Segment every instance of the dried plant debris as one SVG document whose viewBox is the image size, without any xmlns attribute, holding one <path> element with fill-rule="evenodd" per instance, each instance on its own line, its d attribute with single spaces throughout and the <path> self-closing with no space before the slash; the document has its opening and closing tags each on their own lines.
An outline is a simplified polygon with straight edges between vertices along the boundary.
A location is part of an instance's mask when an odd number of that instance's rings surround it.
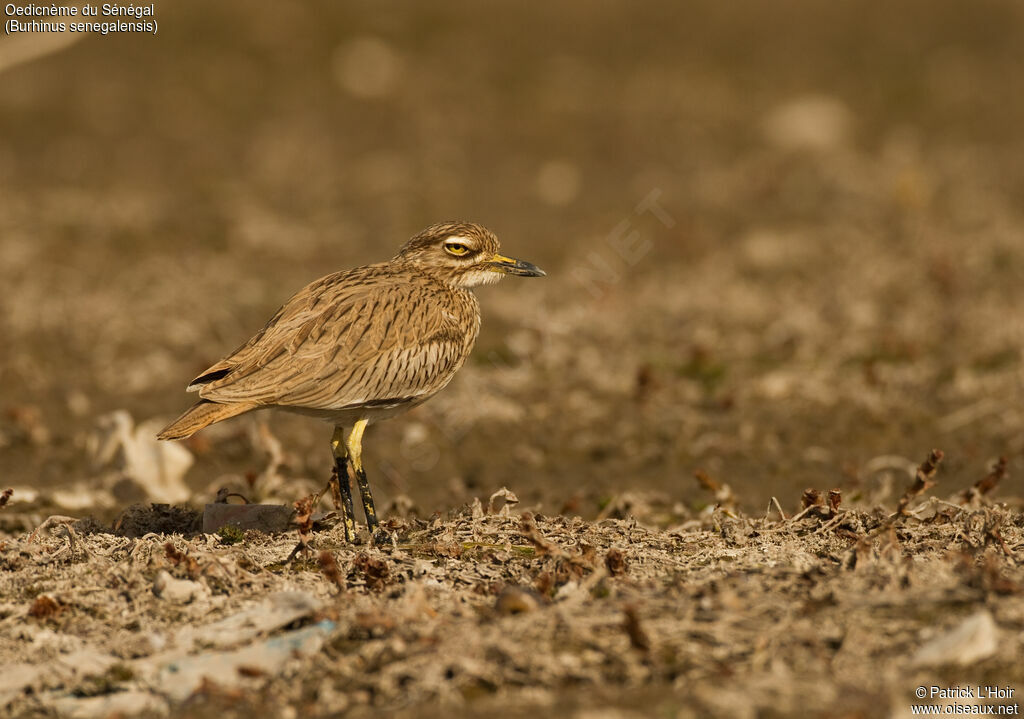
<svg viewBox="0 0 1024 719">
<path fill-rule="evenodd" d="M 63 609 L 62 605 L 52 597 L 47 595 L 40 595 L 31 603 L 27 613 L 29 617 L 36 619 L 48 619 L 60 614 Z"/>
<path fill-rule="evenodd" d="M 611 576 L 621 576 L 626 574 L 628 570 L 628 564 L 624 553 L 618 549 L 613 547 L 607 550 L 605 557 L 605 565 L 608 571 Z"/>
<path fill-rule="evenodd" d="M 302 498 L 294 503 L 295 514 L 293 521 L 297 528 L 299 541 L 289 556 L 288 561 L 292 561 L 301 551 L 304 556 L 308 554 L 309 541 L 313 527 L 313 518 L 314 501 L 315 499 L 313 495 Z"/>
<path fill-rule="evenodd" d="M 962 504 L 968 504 L 976 501 L 993 491 L 1008 475 L 1008 460 L 1006 456 L 1000 456 L 994 464 L 989 472 L 961 494 L 960 500 Z"/>
<path fill-rule="evenodd" d="M 163 504 L 152 504 L 146 505 L 139 504 L 128 507 L 114 522 L 113 531 L 123 536 L 136 538 L 144 536 L 150 533 L 190 535 L 200 531 L 202 527 L 202 513 L 186 506 L 175 506 Z"/>
<path fill-rule="evenodd" d="M 625 618 L 623 626 L 630 641 L 632 648 L 644 654 L 650 653 L 651 647 L 651 641 L 641 625 L 636 606 L 631 605 L 627 605 L 623 610 Z"/>
<path fill-rule="evenodd" d="M 286 564 L 296 534 L 245 532 L 240 541 L 225 544 L 218 535 L 145 533 L 137 537 L 56 521 L 49 530 L 0 538 L 0 660 L 6 680 L 0 694 L 6 716 L 81 715 L 105 711 L 144 715 L 275 713 L 301 705 L 303 717 L 331 716 L 344 709 L 438 717 L 455 705 L 546 710 L 555 705 L 629 708 L 638 689 L 664 706 L 695 706 L 703 716 L 736 716 L 736 705 L 709 703 L 709 696 L 739 696 L 751 712 L 834 714 L 845 709 L 849 691 L 889 714 L 912 700 L 905 688 L 923 683 L 915 667 L 942 665 L 946 645 L 970 645 L 984 660 L 984 677 L 971 665 L 956 668 L 962 682 L 1011 682 L 1024 646 L 1024 616 L 1020 609 L 1024 569 L 1016 557 L 1024 543 L 1024 518 L 1018 510 L 943 505 L 944 514 L 931 520 L 843 503 L 834 490 L 791 519 L 712 513 L 684 528 L 661 529 L 630 519 L 583 520 L 469 507 L 447 519 L 392 519 L 396 545 L 382 549 L 346 545 L 341 526 L 313 533 L 318 560 Z M 71 554 L 64 526 L 74 526 L 83 550 Z M 979 605 L 988 615 L 979 633 L 974 628 Z M 937 462 L 920 470 L 926 484 Z"/>
<path fill-rule="evenodd" d="M 829 490 L 827 497 L 828 508 L 830 515 L 834 515 L 837 513 L 842 502 L 842 495 L 841 490 L 836 488 Z"/>
<path fill-rule="evenodd" d="M 802 493 L 801 502 L 802 509 L 808 509 L 814 507 L 819 507 L 824 506 L 824 501 L 819 490 L 812 488 L 808 488 Z"/>
<path fill-rule="evenodd" d="M 699 469 L 695 471 L 694 476 L 701 488 L 712 494 L 718 506 L 725 510 L 732 510 L 736 504 L 736 497 L 733 491 L 728 485 L 718 481 L 710 476 L 706 471 Z"/>
<path fill-rule="evenodd" d="M 898 502 L 897 513 L 901 515 L 907 514 L 907 508 L 911 501 L 933 487 L 936 483 L 935 478 L 939 465 L 945 456 L 941 449 L 933 449 L 927 458 L 918 468 L 913 482 L 907 489 Z"/>
<path fill-rule="evenodd" d="M 336 586 L 340 591 L 345 592 L 346 585 L 333 554 L 325 549 L 318 556 L 318 563 L 322 572 L 326 578 Z"/>
<path fill-rule="evenodd" d="M 366 552 L 361 552 L 352 559 L 352 566 L 364 585 L 372 591 L 381 591 L 387 583 L 391 572 L 390 566 L 385 558 L 377 556 L 371 556 Z"/>
</svg>

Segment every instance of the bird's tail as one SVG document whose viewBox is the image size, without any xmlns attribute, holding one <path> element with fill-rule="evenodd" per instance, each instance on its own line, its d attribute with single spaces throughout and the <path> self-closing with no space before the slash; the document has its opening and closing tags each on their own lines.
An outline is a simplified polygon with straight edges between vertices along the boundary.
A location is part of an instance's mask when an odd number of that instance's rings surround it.
<svg viewBox="0 0 1024 719">
<path fill-rule="evenodd" d="M 208 425 L 256 409 L 259 405 L 252 403 L 242 403 L 222 404 L 206 400 L 201 400 L 162 430 L 156 437 L 161 440 L 174 440 L 187 438 Z"/>
</svg>

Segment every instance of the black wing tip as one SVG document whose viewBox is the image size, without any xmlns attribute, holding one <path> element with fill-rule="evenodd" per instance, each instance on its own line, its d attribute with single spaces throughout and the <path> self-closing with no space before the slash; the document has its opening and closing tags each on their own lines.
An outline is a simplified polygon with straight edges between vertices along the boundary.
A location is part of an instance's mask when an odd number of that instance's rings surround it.
<svg viewBox="0 0 1024 719">
<path fill-rule="evenodd" d="M 205 373 L 197 377 L 190 383 L 186 389 L 189 391 L 193 391 L 201 386 L 221 379 L 231 372 L 231 368 L 227 368 Z"/>
</svg>

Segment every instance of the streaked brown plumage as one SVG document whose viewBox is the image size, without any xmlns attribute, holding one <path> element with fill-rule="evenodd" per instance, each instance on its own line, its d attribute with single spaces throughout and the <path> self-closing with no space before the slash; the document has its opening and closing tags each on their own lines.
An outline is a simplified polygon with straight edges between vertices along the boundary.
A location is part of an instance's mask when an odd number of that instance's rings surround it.
<svg viewBox="0 0 1024 719">
<path fill-rule="evenodd" d="M 353 466 L 362 491 L 365 480 L 361 463 L 361 435 L 367 423 L 399 413 L 421 403 L 447 385 L 469 355 L 480 328 L 479 305 L 470 288 L 499 280 L 504 273 L 538 277 L 544 273 L 529 263 L 500 256 L 498 239 L 488 230 L 472 223 L 441 223 L 428 228 L 408 241 L 391 261 L 327 275 L 296 293 L 253 338 L 200 375 L 187 387 L 202 399 L 160 433 L 159 439 L 181 439 L 214 422 L 257 409 L 275 407 L 323 418 L 336 426 L 334 441 L 336 464 L 346 458 Z M 376 526 L 368 484 L 362 496 L 371 532 Z M 342 427 L 354 427 L 347 442 L 342 442 Z M 347 512 L 346 529 L 351 529 L 351 511 Z M 344 496 L 348 474 L 341 487 Z"/>
</svg>

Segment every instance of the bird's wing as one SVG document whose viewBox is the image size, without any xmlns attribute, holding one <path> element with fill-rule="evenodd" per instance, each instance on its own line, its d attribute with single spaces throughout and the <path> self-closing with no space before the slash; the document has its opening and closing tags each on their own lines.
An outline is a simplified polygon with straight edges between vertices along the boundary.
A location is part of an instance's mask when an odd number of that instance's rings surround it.
<svg viewBox="0 0 1024 719">
<path fill-rule="evenodd" d="M 243 401 L 326 410 L 408 401 L 437 390 L 460 367 L 468 351 L 467 330 L 454 320 L 459 315 L 445 310 L 450 300 L 443 290 L 425 293 L 425 287 L 358 270 L 325 277 L 296 294 L 254 338 L 192 382 L 202 398 L 220 402 Z"/>
</svg>

